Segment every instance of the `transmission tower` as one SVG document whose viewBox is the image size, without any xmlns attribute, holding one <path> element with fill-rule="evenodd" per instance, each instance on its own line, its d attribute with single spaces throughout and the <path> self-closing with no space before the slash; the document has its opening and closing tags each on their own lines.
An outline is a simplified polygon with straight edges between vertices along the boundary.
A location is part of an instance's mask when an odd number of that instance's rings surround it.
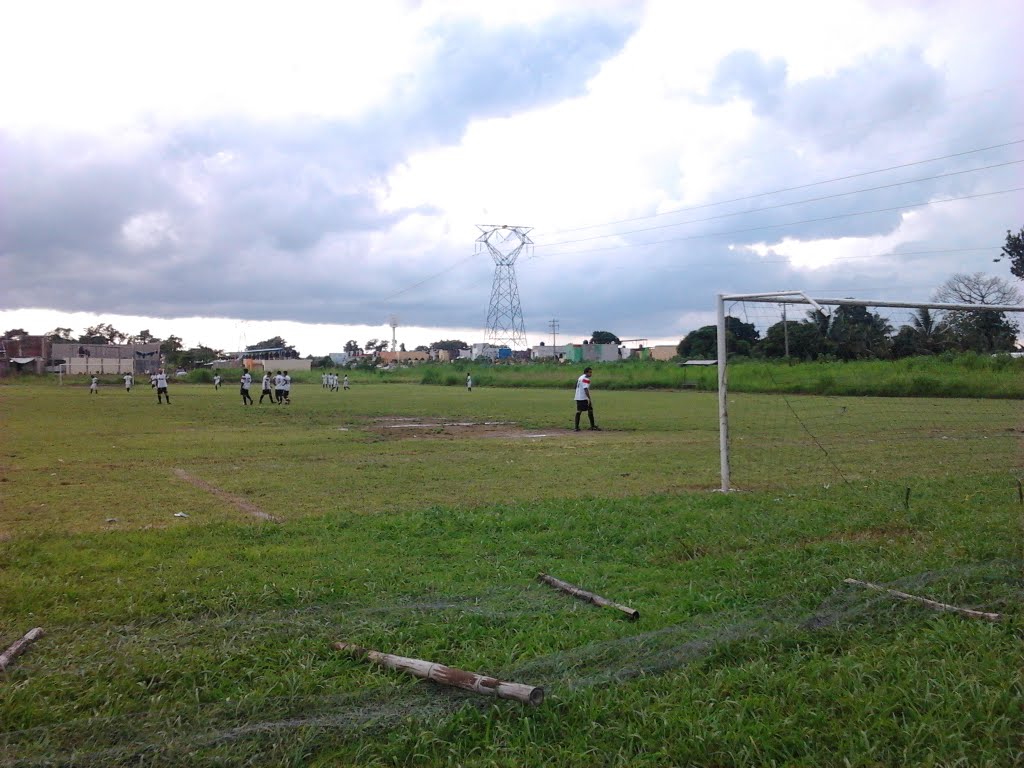
<svg viewBox="0 0 1024 768">
<path fill-rule="evenodd" d="M 477 225 L 482 234 L 477 240 L 477 252 L 486 249 L 495 262 L 495 270 L 485 332 L 485 340 L 496 346 L 525 347 L 527 343 L 514 266 L 517 259 L 524 250 L 529 251 L 533 244 L 528 234 L 532 227 L 500 225 Z"/>
</svg>

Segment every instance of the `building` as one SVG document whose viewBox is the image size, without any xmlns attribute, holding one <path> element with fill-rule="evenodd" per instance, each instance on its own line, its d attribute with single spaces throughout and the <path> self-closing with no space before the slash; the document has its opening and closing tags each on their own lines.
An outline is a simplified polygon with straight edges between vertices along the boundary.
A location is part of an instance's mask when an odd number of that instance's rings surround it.
<svg viewBox="0 0 1024 768">
<path fill-rule="evenodd" d="M 389 365 L 394 364 L 410 363 L 413 364 L 430 361 L 430 353 L 423 351 L 397 351 L 393 352 L 387 351 L 382 351 L 378 356 L 379 362 Z"/>
<path fill-rule="evenodd" d="M 677 349 L 677 345 L 656 345 L 651 347 L 653 359 L 659 361 L 667 361 L 678 355 Z"/>
<path fill-rule="evenodd" d="M 80 374 L 120 374 L 131 373 L 135 375 L 155 373 L 162 365 L 159 342 L 154 342 L 135 344 L 83 344 L 72 342 L 52 343 L 51 352 L 53 364 L 62 366 L 63 372 L 71 375 Z"/>
<path fill-rule="evenodd" d="M 565 359 L 567 348 L 572 345 L 540 345 L 531 347 L 531 359 L 540 361 L 547 360 L 561 360 Z"/>
<path fill-rule="evenodd" d="M 571 363 L 592 362 L 615 362 L 623 359 L 623 350 L 616 344 L 570 344 L 565 346 L 565 360 Z"/>
<path fill-rule="evenodd" d="M 0 376 L 18 373 L 27 373 L 42 374 L 47 366 L 49 344 L 46 336 L 25 335 L 17 339 L 5 339 L 0 342 Z"/>
</svg>

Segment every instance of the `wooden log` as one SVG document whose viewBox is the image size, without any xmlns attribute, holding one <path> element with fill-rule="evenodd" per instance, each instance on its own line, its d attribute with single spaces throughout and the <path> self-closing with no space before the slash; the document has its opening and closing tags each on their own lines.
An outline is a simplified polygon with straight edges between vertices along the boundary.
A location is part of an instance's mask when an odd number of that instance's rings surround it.
<svg viewBox="0 0 1024 768">
<path fill-rule="evenodd" d="M 517 701 L 534 706 L 541 704 L 544 697 L 543 688 L 518 683 L 508 682 L 423 660 L 399 656 L 368 649 L 350 643 L 336 642 L 332 645 L 336 650 L 345 652 L 357 658 L 365 658 L 383 667 L 400 671 L 444 685 L 455 687 L 474 692 L 478 694 Z"/>
<path fill-rule="evenodd" d="M 7 648 L 0 656 L 0 671 L 4 671 L 11 662 L 28 648 L 33 642 L 41 637 L 45 634 L 43 628 L 37 627 L 30 630 L 20 639 Z"/>
<path fill-rule="evenodd" d="M 900 599 L 917 602 L 939 611 L 953 612 L 974 618 L 978 618 L 991 621 L 998 621 L 1002 620 L 1002 615 L 998 613 L 983 612 L 959 607 L 943 603 L 891 589 L 871 583 L 847 578 L 843 581 L 848 584 L 860 586 L 874 590 L 884 592 Z"/>
<path fill-rule="evenodd" d="M 589 592 L 569 583 L 543 573 L 539 573 L 537 579 L 557 589 L 580 599 L 601 607 L 613 608 L 622 612 L 631 620 L 639 619 L 639 611 L 630 607 L 616 603 L 596 594 Z"/>
</svg>

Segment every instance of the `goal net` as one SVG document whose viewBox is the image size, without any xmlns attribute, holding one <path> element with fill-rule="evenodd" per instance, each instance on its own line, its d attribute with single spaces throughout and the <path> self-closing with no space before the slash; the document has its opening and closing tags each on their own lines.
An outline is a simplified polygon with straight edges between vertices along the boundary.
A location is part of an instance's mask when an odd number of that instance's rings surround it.
<svg viewBox="0 0 1024 768">
<path fill-rule="evenodd" d="M 925 303 L 816 298 L 797 291 L 718 296 L 718 357 L 721 490 L 782 490 L 839 484 L 860 489 L 878 483 L 898 483 L 907 487 L 938 484 L 950 478 L 1000 473 L 1017 480 L 1024 472 L 1024 411 L 1019 400 L 1024 367 L 1017 345 L 1024 306 Z"/>
</svg>

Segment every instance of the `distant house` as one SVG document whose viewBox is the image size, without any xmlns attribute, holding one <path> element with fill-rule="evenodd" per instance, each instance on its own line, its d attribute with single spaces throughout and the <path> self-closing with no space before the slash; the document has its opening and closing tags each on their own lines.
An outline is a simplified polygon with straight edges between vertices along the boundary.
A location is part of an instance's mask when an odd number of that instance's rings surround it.
<svg viewBox="0 0 1024 768">
<path fill-rule="evenodd" d="M 48 341 L 46 336 L 25 335 L 18 339 L 4 339 L 0 344 L 0 376 L 12 373 L 31 373 L 40 374 L 45 371 L 47 361 Z"/>
<path fill-rule="evenodd" d="M 408 363 L 412 364 L 426 362 L 430 360 L 430 356 L 428 352 L 422 351 L 398 351 L 392 352 L 388 351 L 384 351 L 378 354 L 378 361 L 386 365 Z"/>
<path fill-rule="evenodd" d="M 678 354 L 677 349 L 677 345 L 657 345 L 650 347 L 653 359 L 659 361 L 666 361 L 670 360 Z"/>
</svg>

